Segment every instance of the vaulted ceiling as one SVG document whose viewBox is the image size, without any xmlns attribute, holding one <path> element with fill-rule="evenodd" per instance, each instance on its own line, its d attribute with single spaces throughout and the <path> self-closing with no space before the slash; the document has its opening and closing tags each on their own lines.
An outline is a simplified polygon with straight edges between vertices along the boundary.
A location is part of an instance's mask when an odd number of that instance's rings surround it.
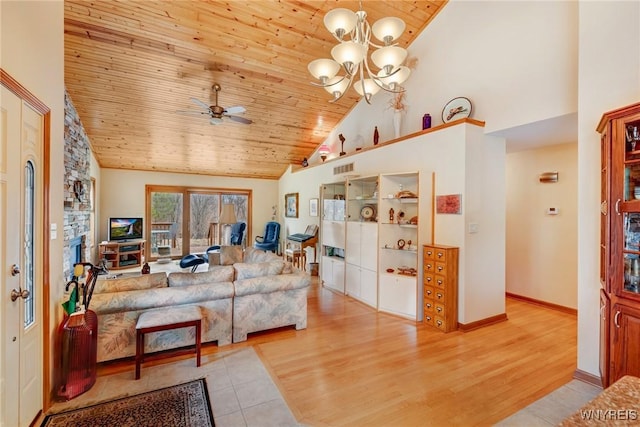
<svg viewBox="0 0 640 427">
<path fill-rule="evenodd" d="M 324 89 L 310 85 L 313 78 L 307 71 L 307 64 L 315 58 L 329 57 L 331 48 L 337 43 L 324 26 L 323 19 L 328 11 L 339 6 L 358 11 L 358 1 L 163 1 L 65 0 L 65 85 L 84 126 L 96 157 L 101 167 L 241 177 L 278 179 L 290 164 L 300 164 L 304 157 L 309 157 L 359 99 L 353 89 L 336 103 L 328 103 L 330 96 Z M 362 1 L 370 23 L 385 16 L 398 16 L 408 25 L 398 44 L 406 48 L 447 2 L 447 1 Z M 247 111 L 240 116 L 253 121 L 250 125 L 227 119 L 220 125 L 212 125 L 192 97 L 210 105 L 215 104 L 214 83 L 220 84 L 219 106 L 243 106 Z M 196 114 L 177 113 L 186 110 Z"/>
</svg>

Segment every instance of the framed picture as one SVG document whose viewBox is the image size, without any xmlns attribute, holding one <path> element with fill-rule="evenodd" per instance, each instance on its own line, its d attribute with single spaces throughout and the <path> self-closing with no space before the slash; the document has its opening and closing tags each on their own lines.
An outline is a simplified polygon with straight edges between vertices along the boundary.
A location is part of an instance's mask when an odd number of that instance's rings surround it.
<svg viewBox="0 0 640 427">
<path fill-rule="evenodd" d="M 451 195 L 446 195 L 436 196 L 436 213 L 441 214 L 461 214 L 461 194 L 453 194 Z"/>
<path fill-rule="evenodd" d="M 319 199 L 317 198 L 311 198 L 309 202 L 309 215 L 313 217 L 317 217 L 318 215 L 318 207 Z"/>
<path fill-rule="evenodd" d="M 298 193 L 290 193 L 285 195 L 285 217 L 292 218 L 298 218 Z"/>
</svg>

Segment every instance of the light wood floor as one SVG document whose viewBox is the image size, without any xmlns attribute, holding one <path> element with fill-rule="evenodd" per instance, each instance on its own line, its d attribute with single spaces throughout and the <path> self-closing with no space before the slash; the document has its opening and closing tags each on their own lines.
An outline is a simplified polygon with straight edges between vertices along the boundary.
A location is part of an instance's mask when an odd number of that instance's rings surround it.
<svg viewBox="0 0 640 427">
<path fill-rule="evenodd" d="M 507 298 L 508 321 L 469 332 L 441 333 L 421 324 L 380 313 L 360 303 L 322 288 L 314 277 L 308 300 L 308 328 L 302 331 L 286 328 L 249 335 L 248 342 L 218 348 L 215 344 L 205 346 L 203 351 L 213 353 L 250 345 L 256 350 L 299 422 L 309 426 L 391 426 L 492 425 L 532 403 L 571 380 L 576 367 L 576 316 Z M 100 365 L 99 376 L 131 368 L 131 362 Z"/>
</svg>

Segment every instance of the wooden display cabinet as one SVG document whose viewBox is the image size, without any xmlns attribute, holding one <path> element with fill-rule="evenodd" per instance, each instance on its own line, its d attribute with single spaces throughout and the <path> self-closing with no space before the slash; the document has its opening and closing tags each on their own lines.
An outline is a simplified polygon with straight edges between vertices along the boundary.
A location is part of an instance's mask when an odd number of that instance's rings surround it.
<svg viewBox="0 0 640 427">
<path fill-rule="evenodd" d="M 600 280 L 603 294 L 601 298 L 601 340 L 600 359 L 603 386 L 607 387 L 625 375 L 640 376 L 640 103 L 604 113 L 597 129 L 601 136 L 601 209 Z M 607 316 L 607 305 L 611 308 Z"/>
<path fill-rule="evenodd" d="M 141 266 L 144 261 L 145 240 L 137 240 L 133 241 L 113 242 L 100 243 L 99 247 L 99 256 L 100 260 L 106 260 L 107 268 L 115 270 L 127 268 L 137 267 Z"/>
</svg>

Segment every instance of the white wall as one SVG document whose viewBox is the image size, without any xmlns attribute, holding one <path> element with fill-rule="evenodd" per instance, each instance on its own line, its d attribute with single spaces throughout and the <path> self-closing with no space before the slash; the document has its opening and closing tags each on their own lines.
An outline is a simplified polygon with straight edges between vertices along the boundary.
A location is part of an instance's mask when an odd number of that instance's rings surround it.
<svg viewBox="0 0 640 427">
<path fill-rule="evenodd" d="M 145 185 L 168 185 L 198 187 L 208 187 L 252 190 L 252 235 L 247 237 L 247 241 L 250 245 L 256 235 L 262 235 L 265 223 L 271 220 L 272 214 L 271 206 L 278 205 L 278 181 L 272 180 L 222 177 L 156 172 L 120 170 L 103 168 L 101 172 L 100 201 L 101 207 L 98 222 L 100 240 L 106 240 L 108 235 L 107 230 L 107 221 L 110 216 L 145 216 Z"/>
<path fill-rule="evenodd" d="M 579 49 L 578 170 L 578 334 L 578 369 L 599 376 L 599 336 L 595 331 L 599 330 L 599 269 L 600 155 L 599 136 L 595 129 L 603 113 L 621 107 L 640 101 L 640 2 L 612 1 L 603 2 L 579 1 L 579 28 L 580 45 Z"/>
<path fill-rule="evenodd" d="M 49 271 L 50 295 L 50 331 L 45 331 L 53 347 L 53 340 L 58 321 L 61 317 L 62 311 L 59 305 L 63 292 L 64 286 L 62 253 L 63 249 L 62 230 L 63 224 L 63 188 L 64 166 L 63 160 L 64 146 L 64 88 L 63 1 L 0 1 L 0 67 L 51 109 L 50 174 L 50 222 L 58 225 L 58 238 L 50 241 Z"/>
<path fill-rule="evenodd" d="M 506 286 L 507 292 L 571 308 L 577 308 L 577 143 L 571 143 L 508 154 L 506 163 L 507 201 L 507 219 Z M 560 180 L 556 183 L 540 183 L 539 176 L 542 172 L 558 171 Z M 548 215 L 546 210 L 552 206 L 558 209 L 559 215 Z"/>
<path fill-rule="evenodd" d="M 473 1 L 451 0 L 409 47 L 409 55 L 418 58 L 418 65 L 405 84 L 408 108 L 404 115 L 401 136 L 421 130 L 423 113 L 431 113 L 433 126 L 442 123 L 441 112 L 447 101 L 459 96 L 469 97 L 473 105 L 472 117 L 486 122 L 485 132 L 489 133 L 577 112 L 577 1 Z M 392 112 L 387 106 L 391 95 L 382 91 L 373 97 L 372 106 L 361 101 L 326 140 L 335 156 L 340 150 L 338 134 L 343 133 L 346 139 L 344 151 L 352 153 L 357 135 L 362 135 L 367 146 L 372 145 L 373 126 L 378 126 L 381 142 L 393 139 Z M 318 89 L 318 96 L 324 99 L 328 94 Z"/>
<path fill-rule="evenodd" d="M 397 143 L 368 150 L 294 172 L 288 171 L 280 180 L 280 195 L 299 191 L 302 213 L 308 213 L 308 198 L 317 197 L 320 184 L 342 181 L 346 178 L 333 176 L 333 168 L 354 161 L 354 174 L 365 176 L 387 173 L 420 171 L 419 245 L 428 244 L 432 242 L 460 247 L 459 312 L 459 322 L 466 324 L 504 313 L 504 253 L 505 239 L 504 216 L 505 208 L 504 173 L 505 143 L 502 138 L 484 136 L 482 128 L 475 125 L 461 124 L 425 134 Z M 436 214 L 434 236 L 431 235 L 431 172 L 435 172 L 435 191 L 436 195 L 453 194 L 462 194 L 462 215 Z M 317 224 L 318 218 L 311 219 L 306 216 L 295 220 L 281 218 L 288 233 L 302 231 L 310 220 Z M 470 235 L 466 232 L 469 221 L 479 225 L 479 233 Z"/>
</svg>

